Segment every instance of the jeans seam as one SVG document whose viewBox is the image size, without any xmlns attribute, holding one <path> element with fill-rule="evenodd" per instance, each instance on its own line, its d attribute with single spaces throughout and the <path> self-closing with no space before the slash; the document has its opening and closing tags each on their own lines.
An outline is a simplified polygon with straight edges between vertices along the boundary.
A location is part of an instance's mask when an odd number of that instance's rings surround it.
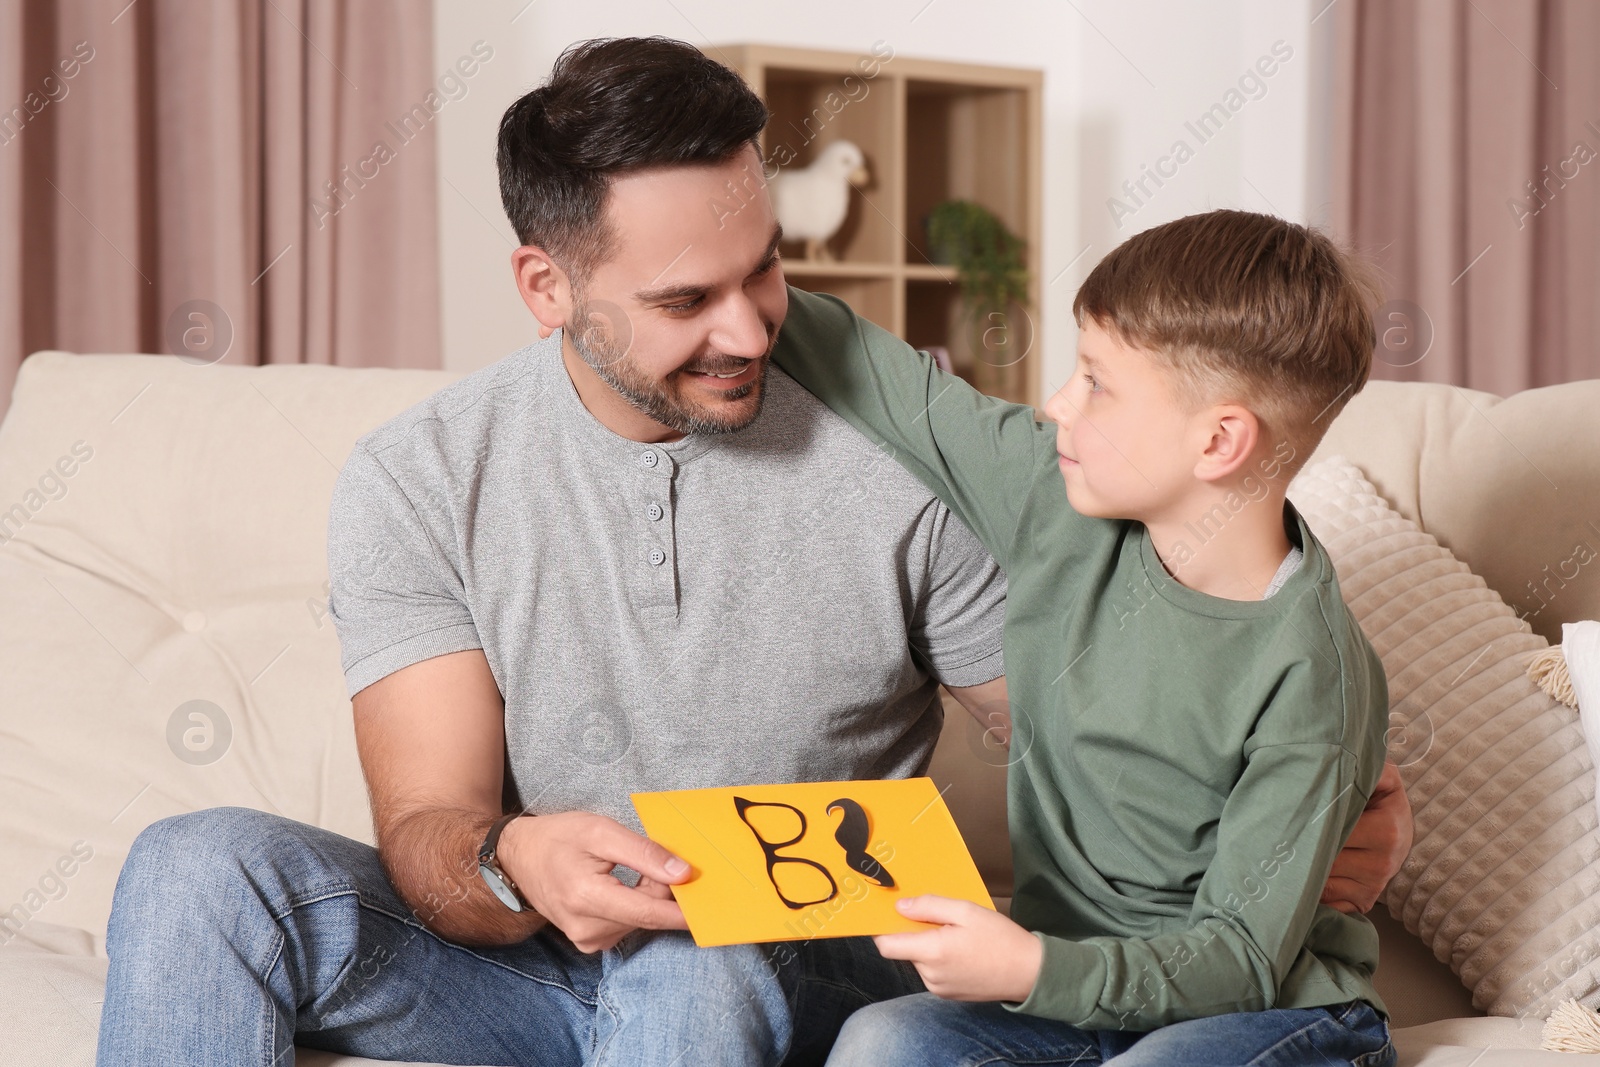
<svg viewBox="0 0 1600 1067">
<path fill-rule="evenodd" d="M 871 1001 L 858 987 L 836 985 L 825 980 L 800 979 L 795 986 L 794 1000 L 784 993 L 782 1006 L 790 1020 L 785 1039 L 773 1051 L 774 1063 L 783 1063 L 794 1049 L 799 1034 L 796 1024 L 799 1015 L 797 1009 L 802 987 L 809 985 L 825 985 L 848 990 L 862 1000 Z M 623 1029 L 623 1016 L 607 982 L 603 978 L 596 991 L 596 1006 L 595 1030 L 599 1027 L 599 1012 L 604 1011 L 611 1022 L 604 1040 L 596 1044 L 585 1064 L 601 1063 L 612 1042 Z M 731 1017 L 736 1025 L 752 1011 L 764 1010 L 755 994 L 747 992 L 734 998 L 714 1020 L 724 1028 Z M 641 950 L 643 941 L 659 936 L 660 932 L 638 930 L 628 934 L 613 947 L 623 963 Z M 779 973 L 783 966 L 768 956 L 752 963 L 750 967 L 782 989 L 782 980 Z M 696 1050 L 696 1037 L 666 1067 L 679 1067 Z M 743 964 L 739 964 L 741 976 L 744 972 Z"/>
<path fill-rule="evenodd" d="M 1065 1064 L 1069 1067 L 1073 1064 L 1090 1062 L 1084 1058 L 1092 1054 L 1087 1049 L 1068 1059 L 1061 1055 L 1048 1055 L 1044 1057 L 1028 1057 L 1000 1055 L 987 1059 L 975 1061 L 969 1067 L 986 1067 L 991 1064 Z"/>
<path fill-rule="evenodd" d="M 606 1011 L 613 1021 L 604 1041 L 595 1047 L 591 1055 L 585 1062 L 590 1063 L 600 1062 L 603 1054 L 611 1041 L 621 1029 L 622 1017 L 606 993 L 597 989 L 597 1009 Z M 787 1056 L 792 1047 L 795 1035 L 795 1027 L 791 1026 L 787 1043 L 775 1061 L 781 1063 Z M 683 1052 L 670 1063 L 669 1067 L 675 1067 L 682 1060 Z"/>
<path fill-rule="evenodd" d="M 854 983 L 846 982 L 840 982 L 824 978 L 800 977 L 797 982 L 797 989 L 806 986 L 825 987 L 848 993 L 868 1004 L 874 1003 L 873 997 Z"/>
<path fill-rule="evenodd" d="M 621 1017 L 609 1000 L 606 993 L 597 987 L 595 1007 L 599 1010 L 604 1010 L 611 1017 L 612 1023 L 603 1041 L 596 1045 L 586 1062 L 591 1063 L 600 1062 L 603 1054 L 613 1038 L 620 1029 Z"/>
<path fill-rule="evenodd" d="M 1387 1062 L 1394 1055 L 1392 1037 L 1388 1024 L 1364 1000 L 1355 1000 L 1348 1003 L 1339 1017 L 1339 1022 L 1348 1029 L 1353 1029 L 1348 1020 L 1364 1008 L 1370 1010 L 1383 1028 L 1385 1041 L 1379 1049 L 1359 1055 L 1352 1060 L 1353 1067 L 1366 1067 Z"/>
<path fill-rule="evenodd" d="M 281 962 L 286 939 L 280 928 L 276 934 L 276 947 L 269 962 L 263 971 L 263 983 L 269 995 L 262 998 L 262 1014 L 261 1023 L 265 1050 L 272 1056 L 267 1062 L 267 1067 L 275 1067 L 283 1056 L 283 1052 L 275 1052 L 276 1042 L 276 1009 L 271 993 L 271 976 Z M 293 1048 L 293 1040 L 291 1036 L 290 1047 Z"/>
<path fill-rule="evenodd" d="M 356 896 L 358 908 L 369 910 L 411 927 L 449 948 L 467 953 L 482 962 L 505 970 L 531 981 L 563 990 L 592 1009 L 597 1002 L 566 982 L 530 973 L 508 964 L 482 955 L 473 949 L 442 937 L 411 916 L 397 915 L 392 911 L 363 899 L 358 890 L 349 886 L 343 886 L 336 891 L 319 890 L 306 895 L 281 913 L 273 916 L 275 922 L 280 922 L 298 908 L 344 896 Z M 278 956 L 282 951 L 282 939 L 280 934 Z"/>
<path fill-rule="evenodd" d="M 345 882 L 341 882 L 300 893 L 290 897 L 289 901 L 279 909 L 273 909 L 270 913 L 274 921 L 280 921 L 298 908 L 342 896 L 356 895 L 359 899 L 361 895 L 358 889 Z M 363 904 L 375 910 L 387 914 L 385 910 L 368 904 Z"/>
<path fill-rule="evenodd" d="M 1365 1067 L 1387 1062 L 1394 1052 L 1393 1047 L 1392 1036 L 1387 1036 L 1384 1044 L 1380 1049 L 1363 1054 L 1354 1061 L 1355 1067 Z"/>
<path fill-rule="evenodd" d="M 1284 1035 L 1270 1047 L 1263 1050 L 1248 1062 L 1254 1064 L 1267 1062 L 1266 1058 L 1272 1055 L 1289 1042 L 1300 1037 L 1321 1023 L 1320 1019 L 1299 1027 L 1290 1033 Z M 1328 1013 L 1328 1020 L 1338 1022 L 1332 1015 Z"/>
</svg>

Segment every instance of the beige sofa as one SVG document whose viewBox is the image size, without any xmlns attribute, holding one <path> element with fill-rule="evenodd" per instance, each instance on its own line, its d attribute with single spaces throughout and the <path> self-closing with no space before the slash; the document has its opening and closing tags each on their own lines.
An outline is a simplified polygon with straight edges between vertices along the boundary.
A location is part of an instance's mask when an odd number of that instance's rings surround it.
<svg viewBox="0 0 1600 1067">
<path fill-rule="evenodd" d="M 191 365 L 172 358 L 43 352 L 24 363 L 0 438 L 0 759 L 0 1067 L 91 1064 L 105 973 L 104 935 L 116 874 L 137 831 L 162 816 L 214 805 L 255 806 L 370 841 L 370 821 L 326 598 L 325 539 L 328 498 L 338 469 L 357 436 L 454 379 L 448 373 L 281 366 L 250 368 Z M 1600 499 L 1599 381 L 1527 393 L 1497 407 L 1496 398 L 1440 386 L 1371 384 L 1337 420 L 1321 452 L 1339 451 L 1359 465 L 1401 512 L 1417 519 L 1494 585 L 1509 591 L 1568 550 L 1547 528 L 1532 466 L 1567 489 L 1572 508 Z M 1378 982 L 1394 1013 L 1403 1063 L 1428 1066 L 1600 1062 L 1537 1052 L 1538 1026 L 1519 1020 L 1475 1018 L 1465 989 L 1419 942 L 1382 914 L 1383 959 Z M 980 761 L 968 717 L 955 709 L 932 768 L 998 898 L 1010 893 L 1002 769 Z M 1600 617 L 1600 585 L 1592 577 L 1539 615 L 1535 628 L 1558 642 L 1560 621 Z M 368 1063 L 306 1052 L 304 1063 Z"/>
</svg>

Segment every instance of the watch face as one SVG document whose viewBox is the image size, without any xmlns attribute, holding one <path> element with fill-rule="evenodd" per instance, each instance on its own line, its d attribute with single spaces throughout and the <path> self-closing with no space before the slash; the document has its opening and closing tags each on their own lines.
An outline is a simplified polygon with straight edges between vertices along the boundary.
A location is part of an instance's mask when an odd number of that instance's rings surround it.
<svg viewBox="0 0 1600 1067">
<path fill-rule="evenodd" d="M 515 894 L 502 878 L 498 872 L 488 865 L 480 864 L 479 872 L 484 881 L 499 900 L 515 913 L 523 910 L 522 905 Z"/>
</svg>

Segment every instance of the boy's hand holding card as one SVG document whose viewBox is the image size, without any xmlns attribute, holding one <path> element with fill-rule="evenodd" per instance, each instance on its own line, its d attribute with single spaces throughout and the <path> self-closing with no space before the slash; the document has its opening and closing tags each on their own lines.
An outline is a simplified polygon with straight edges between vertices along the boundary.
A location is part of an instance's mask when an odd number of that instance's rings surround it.
<svg viewBox="0 0 1600 1067">
<path fill-rule="evenodd" d="M 647 835 L 692 865 L 692 877 L 671 887 L 698 945 L 705 946 L 825 937 L 872 935 L 929 929 L 898 911 L 895 901 L 934 893 L 993 909 L 993 903 L 942 798 L 929 778 L 747 786 L 631 794 Z"/>
</svg>

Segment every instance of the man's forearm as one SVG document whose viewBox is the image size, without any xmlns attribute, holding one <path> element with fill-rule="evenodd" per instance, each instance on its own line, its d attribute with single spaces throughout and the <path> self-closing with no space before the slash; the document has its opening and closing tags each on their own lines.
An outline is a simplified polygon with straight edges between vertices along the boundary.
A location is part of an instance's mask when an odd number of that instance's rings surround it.
<svg viewBox="0 0 1600 1067">
<path fill-rule="evenodd" d="M 453 943 L 472 946 L 496 946 L 518 943 L 539 930 L 547 921 L 531 910 L 513 913 L 493 895 L 478 873 L 476 853 L 494 817 L 471 809 L 431 808 L 417 810 L 395 819 L 379 831 L 379 856 L 396 891 L 430 930 Z"/>
<path fill-rule="evenodd" d="M 1367 913 L 1381 897 L 1388 884 L 1401 868 L 1413 842 L 1414 828 L 1413 819 L 1398 766 L 1387 761 L 1377 784 L 1344 846 L 1336 858 L 1320 902 L 1344 913 Z"/>
<path fill-rule="evenodd" d="M 1003 744 L 1009 744 L 1010 726 L 1007 678 L 1003 675 L 988 682 L 966 687 L 945 686 L 951 694 L 987 731 L 995 731 L 994 736 Z"/>
</svg>

